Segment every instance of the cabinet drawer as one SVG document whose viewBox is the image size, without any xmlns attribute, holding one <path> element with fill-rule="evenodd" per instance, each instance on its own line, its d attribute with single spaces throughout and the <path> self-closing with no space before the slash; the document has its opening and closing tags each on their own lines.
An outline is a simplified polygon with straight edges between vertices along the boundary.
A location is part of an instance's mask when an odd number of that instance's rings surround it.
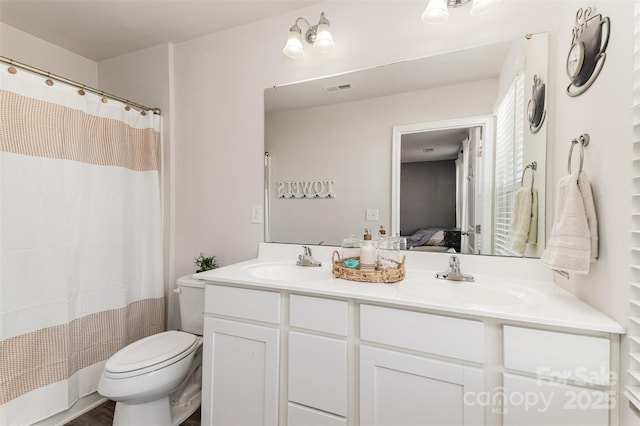
<svg viewBox="0 0 640 426">
<path fill-rule="evenodd" d="M 347 346 L 345 341 L 337 339 L 295 332 L 289 332 L 288 368 L 288 396 L 290 401 L 331 413 L 342 416 L 347 416 L 348 385 L 347 380 Z"/>
<path fill-rule="evenodd" d="M 288 419 L 287 426 L 346 426 L 347 424 L 346 418 L 336 416 L 320 411 L 311 409 L 306 407 L 290 403 L 288 405 Z"/>
<path fill-rule="evenodd" d="M 346 301 L 328 299 L 298 295 L 294 294 L 290 296 L 290 326 L 334 334 L 342 336 L 347 336 L 348 330 L 348 305 Z"/>
<path fill-rule="evenodd" d="M 280 293 L 274 292 L 217 285 L 206 285 L 205 313 L 222 315 L 260 321 L 276 324 L 279 324 L 281 320 L 280 311 Z"/>
<path fill-rule="evenodd" d="M 609 385 L 610 351 L 610 341 L 606 338 L 581 335 L 511 326 L 504 326 L 504 362 L 505 368 L 531 373 L 544 377 L 570 379 L 582 383 Z"/>
<path fill-rule="evenodd" d="M 381 343 L 480 363 L 484 361 L 484 327 L 483 322 L 417 312 L 367 305 L 362 305 L 360 309 L 361 322 L 360 327 L 361 339 L 373 342 Z"/>
</svg>

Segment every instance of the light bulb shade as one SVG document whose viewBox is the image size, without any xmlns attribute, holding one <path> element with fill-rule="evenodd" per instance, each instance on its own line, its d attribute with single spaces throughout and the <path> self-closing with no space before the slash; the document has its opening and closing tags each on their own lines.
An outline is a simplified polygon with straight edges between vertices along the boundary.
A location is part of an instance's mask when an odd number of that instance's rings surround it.
<svg viewBox="0 0 640 426">
<path fill-rule="evenodd" d="M 445 22 L 449 18 L 449 14 L 447 8 L 447 0 L 429 0 L 426 8 L 421 17 L 424 23 L 441 23 Z"/>
<path fill-rule="evenodd" d="M 298 59 L 304 57 L 304 52 L 302 43 L 301 32 L 291 29 L 286 44 L 283 50 L 283 52 L 286 56 L 294 59 Z"/>
<path fill-rule="evenodd" d="M 470 13 L 473 15 L 479 15 L 488 12 L 493 9 L 499 4 L 501 0 L 473 0 L 473 1 Z"/>
<path fill-rule="evenodd" d="M 316 34 L 316 38 L 313 45 L 314 49 L 319 52 L 325 53 L 329 51 L 335 47 L 335 44 L 333 40 L 329 25 L 322 23 L 317 26 Z"/>
</svg>

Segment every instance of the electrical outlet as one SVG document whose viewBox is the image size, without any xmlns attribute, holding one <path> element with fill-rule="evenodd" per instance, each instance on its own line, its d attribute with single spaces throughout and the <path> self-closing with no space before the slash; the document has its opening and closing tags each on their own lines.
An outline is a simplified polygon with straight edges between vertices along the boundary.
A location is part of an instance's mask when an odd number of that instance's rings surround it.
<svg viewBox="0 0 640 426">
<path fill-rule="evenodd" d="M 263 222 L 263 209 L 261 205 L 252 205 L 251 216 L 251 223 L 254 224 L 262 224 Z"/>
<path fill-rule="evenodd" d="M 366 209 L 366 220 L 369 221 L 378 221 L 379 219 L 379 210 L 377 209 Z"/>
</svg>

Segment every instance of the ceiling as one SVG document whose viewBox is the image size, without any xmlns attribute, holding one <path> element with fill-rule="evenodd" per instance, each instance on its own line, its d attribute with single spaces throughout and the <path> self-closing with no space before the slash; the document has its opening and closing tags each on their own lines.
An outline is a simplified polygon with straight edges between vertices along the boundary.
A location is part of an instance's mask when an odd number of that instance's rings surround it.
<svg viewBox="0 0 640 426">
<path fill-rule="evenodd" d="M 455 51 L 449 53 L 404 61 L 297 83 L 279 86 L 265 90 L 265 112 L 273 112 L 315 107 L 379 97 L 471 81 L 497 77 L 511 46 L 511 40 L 488 45 Z"/>
<path fill-rule="evenodd" d="M 320 2 L 311 0 L 110 0 L 0 0 L 0 21 L 6 24 L 97 62 L 103 60 L 167 42 L 178 43 L 212 33 L 276 16 Z"/>
<path fill-rule="evenodd" d="M 478 80 L 498 77 L 511 45 L 511 41 L 504 42 L 451 52 L 446 54 L 420 58 L 297 83 L 265 89 L 265 112 L 272 113 L 301 109 L 328 106 L 333 104 L 357 101 Z M 452 160 L 456 158 L 462 147 L 462 141 L 470 135 L 468 128 L 433 130 L 402 135 L 401 163 Z"/>
<path fill-rule="evenodd" d="M 462 148 L 462 142 L 468 138 L 471 128 L 449 128 L 451 129 L 435 130 L 405 134 L 401 136 L 401 163 L 422 162 L 451 160 L 455 160 Z"/>
</svg>

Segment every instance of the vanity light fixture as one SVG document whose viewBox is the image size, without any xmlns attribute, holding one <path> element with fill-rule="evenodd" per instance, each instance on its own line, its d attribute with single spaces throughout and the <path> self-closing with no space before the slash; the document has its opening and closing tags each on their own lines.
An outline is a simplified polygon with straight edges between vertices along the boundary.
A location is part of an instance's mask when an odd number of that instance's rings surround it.
<svg viewBox="0 0 640 426">
<path fill-rule="evenodd" d="M 323 53 L 330 51 L 335 45 L 330 29 L 330 24 L 323 11 L 317 25 L 311 25 L 305 18 L 301 17 L 297 18 L 294 24 L 289 31 L 289 36 L 282 52 L 287 56 L 296 59 L 304 57 L 304 52 L 302 40 L 302 31 L 299 25 L 304 23 L 308 28 L 305 34 L 304 40 L 308 43 L 313 45 L 314 50 Z"/>
<path fill-rule="evenodd" d="M 487 12 L 493 9 L 502 0 L 428 0 L 427 6 L 421 17 L 425 23 L 442 23 L 448 20 L 449 16 L 448 9 L 464 6 L 470 2 L 472 3 L 470 13 L 473 15 L 479 15 Z"/>
</svg>

